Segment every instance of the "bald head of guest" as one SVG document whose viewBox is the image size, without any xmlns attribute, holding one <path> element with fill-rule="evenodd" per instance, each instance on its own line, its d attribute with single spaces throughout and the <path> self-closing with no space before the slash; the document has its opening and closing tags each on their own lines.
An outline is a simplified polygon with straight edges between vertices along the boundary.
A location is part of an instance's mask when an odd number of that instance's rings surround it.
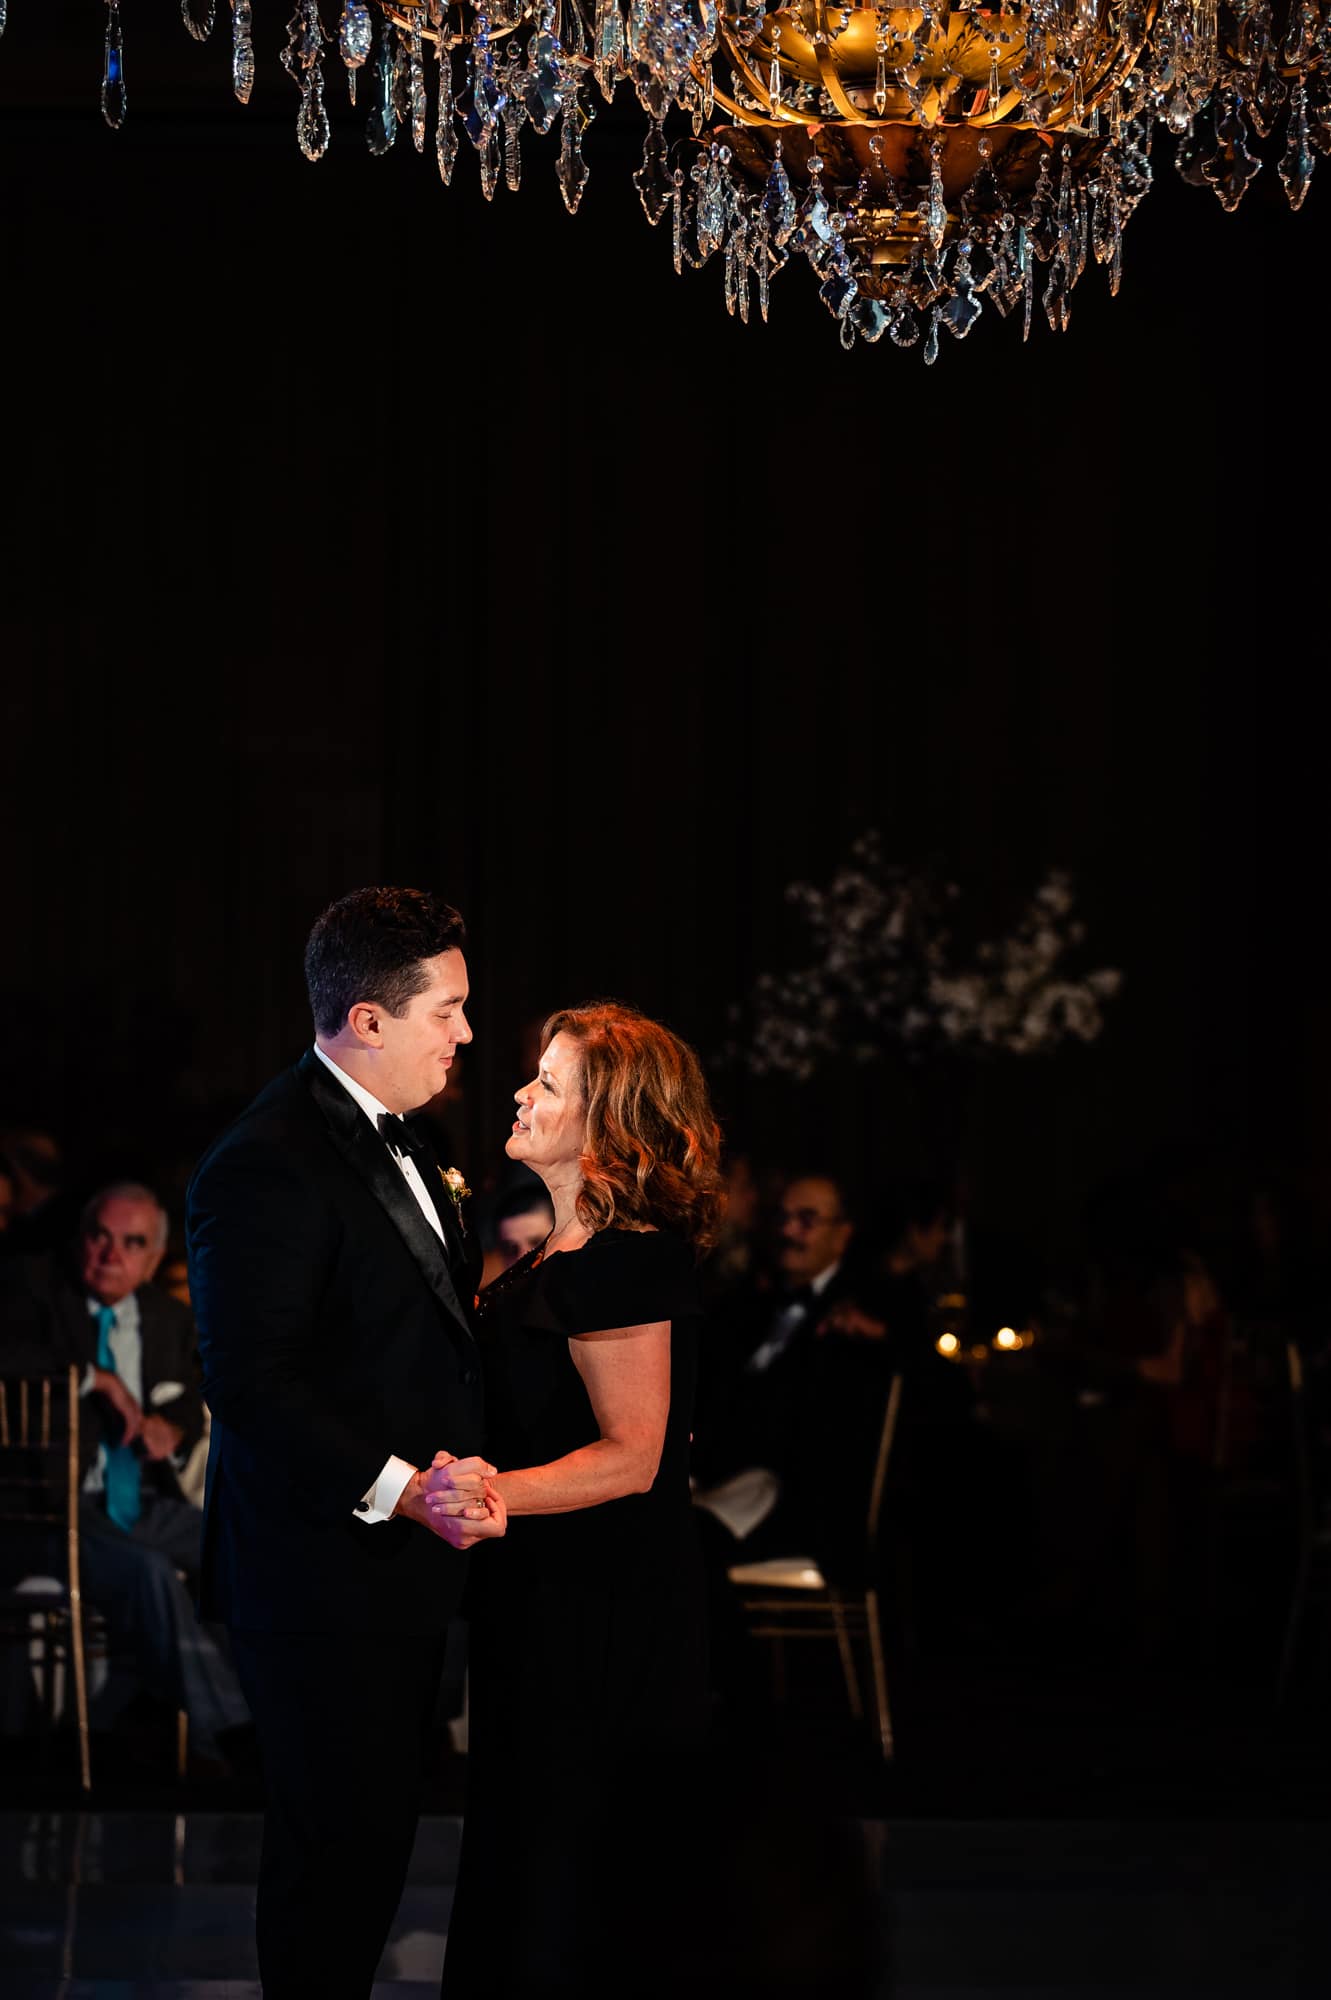
<svg viewBox="0 0 1331 2000">
<path fill-rule="evenodd" d="M 153 1278 L 166 1250 L 169 1227 L 167 1213 L 152 1190 L 138 1183 L 118 1182 L 96 1192 L 84 1208 L 79 1232 L 78 1261 L 81 1280 L 88 1294 L 104 1306 L 115 1306 Z"/>
</svg>

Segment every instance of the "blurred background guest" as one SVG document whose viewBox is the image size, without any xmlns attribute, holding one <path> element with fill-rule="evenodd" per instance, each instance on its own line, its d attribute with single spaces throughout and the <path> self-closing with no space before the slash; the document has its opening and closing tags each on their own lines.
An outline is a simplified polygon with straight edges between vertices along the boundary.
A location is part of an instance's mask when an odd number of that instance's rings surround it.
<svg viewBox="0 0 1331 2000">
<path fill-rule="evenodd" d="M 554 1211 L 548 1194 L 534 1175 L 510 1188 L 496 1199 L 491 1210 L 492 1245 L 488 1252 L 481 1287 L 495 1276 L 541 1248 L 554 1225 Z"/>
<path fill-rule="evenodd" d="M 52 1251 L 68 1233 L 74 1220 L 63 1192 L 63 1163 L 61 1147 L 52 1133 L 38 1126 L 14 1123 L 0 1126 L 0 1153 L 4 1158 L 12 1187 L 11 1205 L 7 1228 L 0 1229 L 0 1250 L 17 1256 Z"/>
<path fill-rule="evenodd" d="M 15 1213 L 17 1198 L 17 1180 L 15 1171 L 4 1153 L 0 1151 L 0 1247 L 4 1242 Z"/>
<path fill-rule="evenodd" d="M 700 1274 L 706 1301 L 713 1303 L 734 1293 L 754 1280 L 759 1249 L 758 1236 L 761 1208 L 761 1191 L 750 1156 L 744 1153 L 732 1154 L 725 1163 L 727 1205 L 718 1238 L 703 1262 Z"/>
<path fill-rule="evenodd" d="M 190 1589 L 200 1563 L 202 1514 L 182 1490 L 181 1479 L 205 1433 L 195 1329 L 190 1311 L 153 1282 L 167 1247 L 170 1221 L 151 1188 L 122 1181 L 98 1190 L 86 1204 L 72 1254 L 31 1257 L 12 1269 L 5 1297 L 4 1349 L 8 1366 L 81 1367 L 86 1413 L 81 1429 L 82 1487 L 79 1515 L 84 1594 L 106 1621 L 113 1652 L 133 1662 L 133 1680 L 113 1676 L 97 1719 L 105 1724 L 136 1688 L 169 1709 L 185 1709 L 197 1762 L 222 1766 L 248 1743 L 248 1713 L 219 1636 L 197 1624 Z"/>
</svg>

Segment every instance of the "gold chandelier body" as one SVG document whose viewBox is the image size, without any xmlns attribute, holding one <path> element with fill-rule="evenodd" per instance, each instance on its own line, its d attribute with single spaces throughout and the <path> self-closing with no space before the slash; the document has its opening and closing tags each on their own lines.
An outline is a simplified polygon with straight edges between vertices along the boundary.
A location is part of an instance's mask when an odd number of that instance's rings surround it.
<svg viewBox="0 0 1331 2000">
<path fill-rule="evenodd" d="M 484 196 L 521 184 L 523 131 L 558 131 L 557 178 L 568 210 L 577 211 L 589 175 L 581 144 L 597 100 L 631 89 L 649 119 L 636 188 L 651 223 L 669 219 L 675 269 L 721 260 L 726 308 L 747 320 L 754 299 L 766 319 L 773 279 L 797 256 L 808 260 L 846 346 L 883 337 L 937 359 L 940 332 L 964 339 L 987 306 L 1031 329 L 1036 293 L 1052 329 L 1067 327 L 1071 290 L 1092 261 L 1107 267 L 1112 292 L 1121 279 L 1123 227 L 1150 186 L 1156 128 L 1174 135 L 1178 171 L 1234 209 L 1263 163 L 1255 148 L 1282 128 L 1276 167 L 1293 208 L 1306 199 L 1317 155 L 1331 152 L 1331 0 L 1001 0 L 999 5 L 837 6 L 814 0 L 294 0 L 282 62 L 301 92 L 296 137 L 307 159 L 321 159 L 332 135 L 324 102 L 324 64 L 335 43 L 354 105 L 359 71 L 371 77 L 370 151 L 383 154 L 404 130 L 424 152 L 429 124 L 425 48 L 436 71 L 434 149 L 443 181 L 451 181 L 464 134 L 477 150 Z M 126 107 L 119 0 L 108 0 L 103 108 L 108 124 L 121 124 Z M 234 89 L 247 102 L 255 75 L 252 0 L 230 0 Z M 187 27 L 201 40 L 215 25 L 218 0 L 180 0 Z M 320 8 L 342 8 L 332 34 Z"/>
</svg>

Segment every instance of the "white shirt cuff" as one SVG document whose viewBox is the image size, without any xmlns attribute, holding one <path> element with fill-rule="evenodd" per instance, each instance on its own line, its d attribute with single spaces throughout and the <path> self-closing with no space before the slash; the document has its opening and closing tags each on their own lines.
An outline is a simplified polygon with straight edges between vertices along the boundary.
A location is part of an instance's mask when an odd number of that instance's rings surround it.
<svg viewBox="0 0 1331 2000">
<path fill-rule="evenodd" d="M 390 1455 L 374 1484 L 363 1497 L 362 1503 L 354 1510 L 356 1519 L 368 1525 L 378 1524 L 392 1518 L 394 1510 L 407 1484 L 418 1468 L 396 1456 Z"/>
</svg>

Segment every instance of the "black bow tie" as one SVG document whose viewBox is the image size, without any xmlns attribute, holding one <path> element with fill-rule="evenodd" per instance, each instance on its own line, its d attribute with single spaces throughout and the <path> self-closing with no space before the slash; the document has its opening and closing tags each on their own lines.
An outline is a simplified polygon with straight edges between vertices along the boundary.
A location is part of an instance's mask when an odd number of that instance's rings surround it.
<svg viewBox="0 0 1331 2000">
<path fill-rule="evenodd" d="M 377 1125 L 379 1132 L 391 1149 L 403 1158 L 413 1157 L 418 1163 L 429 1158 L 429 1150 L 426 1141 L 400 1116 L 386 1112 L 378 1114 Z"/>
</svg>

